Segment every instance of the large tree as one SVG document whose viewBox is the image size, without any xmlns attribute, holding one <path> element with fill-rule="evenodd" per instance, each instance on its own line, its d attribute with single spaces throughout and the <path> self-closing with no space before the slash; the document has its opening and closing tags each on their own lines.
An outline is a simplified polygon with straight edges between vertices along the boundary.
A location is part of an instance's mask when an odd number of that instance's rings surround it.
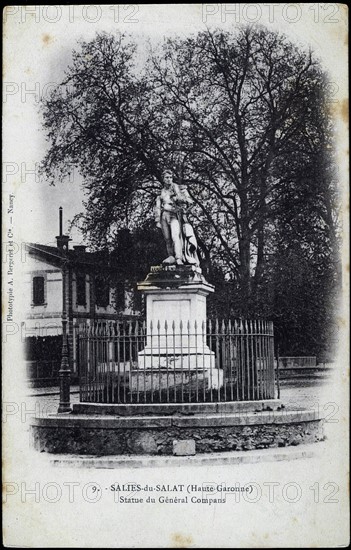
<svg viewBox="0 0 351 550">
<path fill-rule="evenodd" d="M 277 266 L 291 240 L 290 226 L 300 235 L 302 251 L 305 245 L 313 254 L 320 248 L 327 259 L 337 260 L 337 228 L 335 218 L 335 180 L 330 176 L 332 163 L 330 149 L 331 132 L 326 93 L 326 77 L 312 52 L 299 49 L 283 36 L 265 29 L 251 28 L 235 32 L 205 31 L 189 38 L 169 39 L 154 49 L 143 47 L 146 64 L 141 68 L 137 48 L 126 36 L 97 35 L 90 43 L 83 42 L 75 52 L 65 80 L 44 103 L 43 112 L 50 147 L 43 163 L 43 170 L 52 183 L 66 176 L 72 164 L 79 168 L 87 194 L 86 210 L 80 218 L 81 226 L 94 245 L 114 245 L 119 230 L 124 227 L 133 231 L 152 216 L 154 201 L 160 187 L 162 168 L 171 167 L 180 181 L 187 184 L 194 201 L 192 220 L 205 258 L 211 258 L 212 270 L 232 285 L 236 314 L 261 313 L 272 314 L 275 300 L 261 302 L 277 277 L 273 266 Z"/>
</svg>

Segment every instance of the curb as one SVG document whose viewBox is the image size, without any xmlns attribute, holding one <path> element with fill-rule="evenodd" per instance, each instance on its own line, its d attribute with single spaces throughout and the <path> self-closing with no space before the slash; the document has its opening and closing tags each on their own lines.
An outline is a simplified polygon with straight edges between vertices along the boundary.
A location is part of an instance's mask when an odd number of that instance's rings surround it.
<svg viewBox="0 0 351 550">
<path fill-rule="evenodd" d="M 49 396 L 57 395 L 58 396 L 60 395 L 60 391 L 59 389 L 57 390 L 41 391 L 33 393 L 29 393 L 25 396 L 28 397 Z M 79 394 L 79 389 L 75 389 L 77 390 L 72 390 L 70 391 L 70 395 L 75 394 Z"/>
<path fill-rule="evenodd" d="M 289 447 L 279 450 L 277 448 L 252 451 L 226 452 L 183 457 L 175 456 L 158 456 L 150 455 L 108 456 L 81 456 L 55 455 L 55 459 L 50 456 L 49 462 L 52 466 L 59 467 L 106 469 L 162 467 L 191 466 L 254 464 L 265 462 L 287 461 L 301 459 L 312 458 L 318 456 L 322 451 L 323 443 L 313 443 L 315 444 L 303 445 L 298 449 Z"/>
</svg>

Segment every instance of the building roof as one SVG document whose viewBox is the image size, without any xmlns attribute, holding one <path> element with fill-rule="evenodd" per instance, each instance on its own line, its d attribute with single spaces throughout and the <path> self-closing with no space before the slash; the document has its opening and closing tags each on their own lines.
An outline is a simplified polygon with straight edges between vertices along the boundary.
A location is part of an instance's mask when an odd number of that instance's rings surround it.
<svg viewBox="0 0 351 550">
<path fill-rule="evenodd" d="M 31 255 L 34 255 L 54 265 L 62 265 L 64 260 L 67 258 L 69 262 L 74 265 L 82 265 L 93 267 L 101 267 L 102 265 L 106 268 L 113 270 L 118 269 L 118 264 L 115 257 L 106 250 L 93 252 L 88 252 L 79 247 L 76 249 L 68 249 L 67 254 L 62 250 L 54 246 L 43 245 L 38 243 L 26 243 L 26 248 Z"/>
</svg>

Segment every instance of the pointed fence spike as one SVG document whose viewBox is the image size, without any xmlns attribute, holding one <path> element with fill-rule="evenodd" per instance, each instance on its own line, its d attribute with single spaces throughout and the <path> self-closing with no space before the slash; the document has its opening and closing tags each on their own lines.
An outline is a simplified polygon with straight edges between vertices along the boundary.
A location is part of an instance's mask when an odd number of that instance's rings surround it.
<svg viewBox="0 0 351 550">
<path fill-rule="evenodd" d="M 172 324 L 172 330 L 174 333 L 175 329 L 175 322 L 173 319 Z"/>
<path fill-rule="evenodd" d="M 168 324 L 166 319 L 165 322 L 165 326 L 164 324 L 165 332 L 167 332 L 168 328 Z"/>
</svg>

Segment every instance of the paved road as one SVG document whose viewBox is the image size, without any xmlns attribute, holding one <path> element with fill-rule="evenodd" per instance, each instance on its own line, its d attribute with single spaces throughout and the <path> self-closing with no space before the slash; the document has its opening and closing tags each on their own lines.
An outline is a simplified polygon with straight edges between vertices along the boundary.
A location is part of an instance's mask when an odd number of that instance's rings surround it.
<svg viewBox="0 0 351 550">
<path fill-rule="evenodd" d="M 281 381 L 280 394 L 280 398 L 285 406 L 288 410 L 309 409 L 315 409 L 317 403 L 323 406 L 327 402 L 323 396 L 328 383 L 328 378 L 301 378 Z M 28 389 L 28 398 L 31 403 L 35 403 L 38 408 L 43 412 L 55 413 L 59 403 L 59 387 L 49 387 L 47 388 L 42 388 Z M 79 403 L 79 386 L 71 386 L 71 403 Z"/>
</svg>

